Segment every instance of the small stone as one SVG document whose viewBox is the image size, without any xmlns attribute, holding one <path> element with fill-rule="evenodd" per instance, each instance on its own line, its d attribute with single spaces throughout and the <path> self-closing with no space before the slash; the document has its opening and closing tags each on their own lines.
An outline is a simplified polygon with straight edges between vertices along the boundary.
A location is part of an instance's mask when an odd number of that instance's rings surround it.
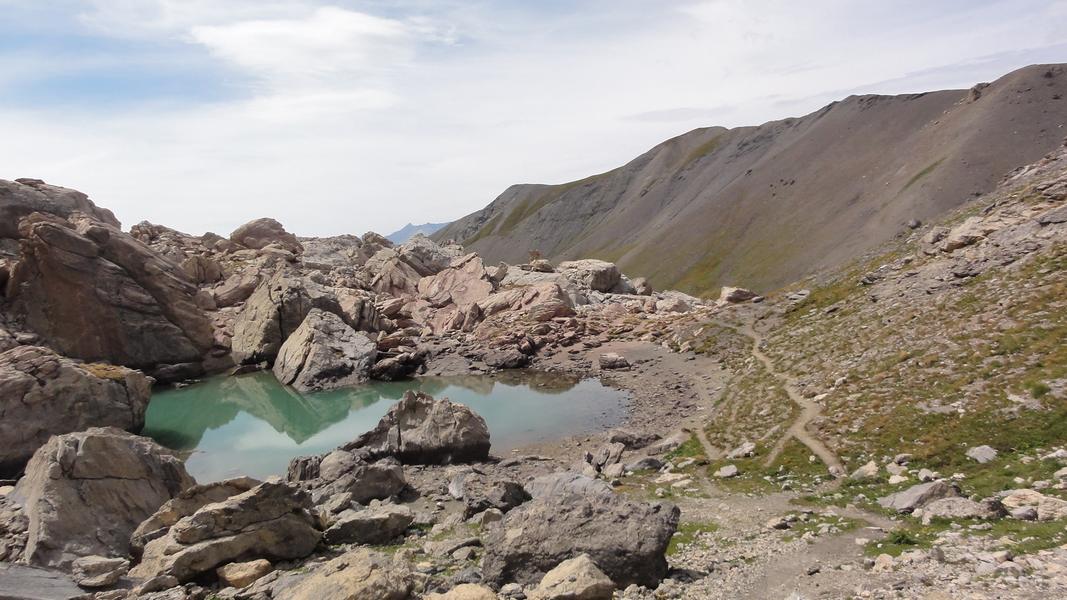
<svg viewBox="0 0 1067 600">
<path fill-rule="evenodd" d="M 219 568 L 215 571 L 222 582 L 235 588 L 244 588 L 271 572 L 273 568 L 270 562 L 264 559 L 253 560 L 253 561 L 234 563 L 230 563 Z"/>
<path fill-rule="evenodd" d="M 981 445 L 983 446 L 974 447 L 967 451 L 966 456 L 976 461 L 980 464 L 984 464 L 992 461 L 996 459 L 998 455 L 997 450 L 987 445 Z"/>
<path fill-rule="evenodd" d="M 72 578 L 77 585 L 84 588 L 99 588 L 111 586 L 116 583 L 125 575 L 129 568 L 129 561 L 121 558 L 108 558 L 100 556 L 88 556 L 75 559 L 72 564 Z"/>
<path fill-rule="evenodd" d="M 717 470 L 714 474 L 715 477 L 722 478 L 730 478 L 735 477 L 739 475 L 739 470 L 737 466 L 733 465 L 725 465 Z"/>
</svg>

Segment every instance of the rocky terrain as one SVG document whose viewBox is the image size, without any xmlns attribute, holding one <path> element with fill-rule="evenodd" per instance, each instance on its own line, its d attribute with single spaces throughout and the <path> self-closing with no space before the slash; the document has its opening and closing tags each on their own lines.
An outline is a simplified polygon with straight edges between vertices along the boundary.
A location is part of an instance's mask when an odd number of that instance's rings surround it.
<svg viewBox="0 0 1067 600">
<path fill-rule="evenodd" d="M 949 90 L 897 96 L 851 96 L 808 115 L 747 127 L 698 129 L 666 141 L 617 169 L 560 185 L 514 184 L 486 207 L 433 234 L 438 241 L 454 238 L 491 261 L 519 262 L 536 250 L 552 261 L 595 257 L 615 262 L 624 270 L 647 276 L 656 287 L 679 289 L 695 295 L 714 295 L 723 284 L 773 290 L 822 269 L 840 266 L 907 230 L 909 223 L 931 221 L 994 188 L 1001 174 L 1034 161 L 1060 144 L 1067 119 L 1067 76 L 1062 65 L 1039 65 L 1024 68 L 968 90 Z"/>
<path fill-rule="evenodd" d="M 660 289 L 606 261 L 590 259 L 487 265 L 479 254 L 419 235 L 397 246 L 377 234 L 301 239 L 270 218 L 251 221 L 228 235 L 193 236 L 145 222 L 124 231 L 113 216 L 80 193 L 29 179 L 0 183 L 0 241 L 0 477 L 0 598 L 442 599 L 879 598 L 1045 598 L 1067 596 L 1067 357 L 1066 353 L 1067 148 L 1062 141 L 1052 152 L 1010 172 L 991 190 L 931 224 L 917 224 L 854 260 L 773 291 L 726 287 L 709 300 Z M 283 384 L 308 392 L 424 375 L 488 373 L 522 368 L 579 377 L 595 376 L 631 394 L 626 424 L 496 456 L 486 421 L 467 406 L 409 391 L 373 428 L 325 454 L 295 458 L 277 478 L 195 482 L 175 453 L 138 434 L 154 385 L 182 384 L 205 375 L 270 371 Z"/>
</svg>

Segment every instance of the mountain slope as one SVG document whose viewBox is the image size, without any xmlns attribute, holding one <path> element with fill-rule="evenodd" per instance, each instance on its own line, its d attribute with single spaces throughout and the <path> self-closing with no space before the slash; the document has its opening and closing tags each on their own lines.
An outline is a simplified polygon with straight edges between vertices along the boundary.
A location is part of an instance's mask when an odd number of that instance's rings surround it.
<svg viewBox="0 0 1067 600">
<path fill-rule="evenodd" d="M 396 244 L 404 243 L 417 234 L 422 234 L 428 236 L 434 233 L 447 225 L 447 223 L 427 223 L 419 225 L 409 223 L 402 228 L 386 236 L 386 238 Z"/>
<path fill-rule="evenodd" d="M 756 127 L 698 129 L 662 143 L 621 168 L 563 185 L 513 185 L 486 207 L 436 232 L 435 239 L 456 239 L 490 260 L 523 261 L 533 249 L 554 260 L 591 256 L 616 261 L 625 272 L 648 277 L 658 287 L 676 287 L 694 293 L 710 293 L 725 283 L 768 289 L 784 285 L 818 269 L 834 266 L 901 233 L 910 220 L 929 220 L 992 188 L 1006 172 L 1031 162 L 1057 146 L 1067 130 L 1067 74 L 1063 66 L 1038 65 L 1024 68 L 976 88 L 897 96 L 852 96 L 803 117 L 775 121 Z"/>
</svg>

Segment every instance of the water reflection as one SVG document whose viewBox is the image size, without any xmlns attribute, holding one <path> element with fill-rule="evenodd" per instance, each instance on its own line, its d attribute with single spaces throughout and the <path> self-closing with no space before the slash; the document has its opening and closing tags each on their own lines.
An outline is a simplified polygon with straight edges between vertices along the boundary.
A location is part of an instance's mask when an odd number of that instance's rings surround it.
<svg viewBox="0 0 1067 600">
<path fill-rule="evenodd" d="M 594 381 L 547 373 L 511 371 L 492 376 L 427 377 L 405 382 L 382 382 L 356 388 L 303 395 L 279 384 L 270 373 L 214 378 L 186 388 L 156 392 L 149 407 L 144 434 L 187 456 L 187 467 L 201 482 L 237 475 L 264 476 L 283 473 L 289 459 L 294 456 L 325 451 L 346 442 L 373 427 L 390 406 L 411 388 L 469 405 L 486 419 L 491 431 L 494 452 L 501 453 L 513 447 L 614 425 L 622 414 L 626 395 Z"/>
</svg>

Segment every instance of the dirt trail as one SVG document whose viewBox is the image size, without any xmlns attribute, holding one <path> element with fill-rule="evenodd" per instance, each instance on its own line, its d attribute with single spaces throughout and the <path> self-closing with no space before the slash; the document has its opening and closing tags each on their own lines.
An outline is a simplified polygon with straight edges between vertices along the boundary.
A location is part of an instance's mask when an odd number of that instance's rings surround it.
<svg viewBox="0 0 1067 600">
<path fill-rule="evenodd" d="M 807 427 L 821 412 L 821 406 L 798 392 L 795 378 L 777 370 L 772 360 L 761 349 L 765 337 L 756 330 L 751 322 L 746 322 L 738 331 L 753 340 L 752 355 L 761 362 L 770 374 L 781 382 L 790 399 L 802 409 L 801 413 L 775 445 L 764 463 L 769 466 L 778 456 L 789 439 L 793 438 L 804 444 L 832 471 L 843 472 L 843 465 L 839 458 L 822 442 L 808 432 Z"/>
</svg>

